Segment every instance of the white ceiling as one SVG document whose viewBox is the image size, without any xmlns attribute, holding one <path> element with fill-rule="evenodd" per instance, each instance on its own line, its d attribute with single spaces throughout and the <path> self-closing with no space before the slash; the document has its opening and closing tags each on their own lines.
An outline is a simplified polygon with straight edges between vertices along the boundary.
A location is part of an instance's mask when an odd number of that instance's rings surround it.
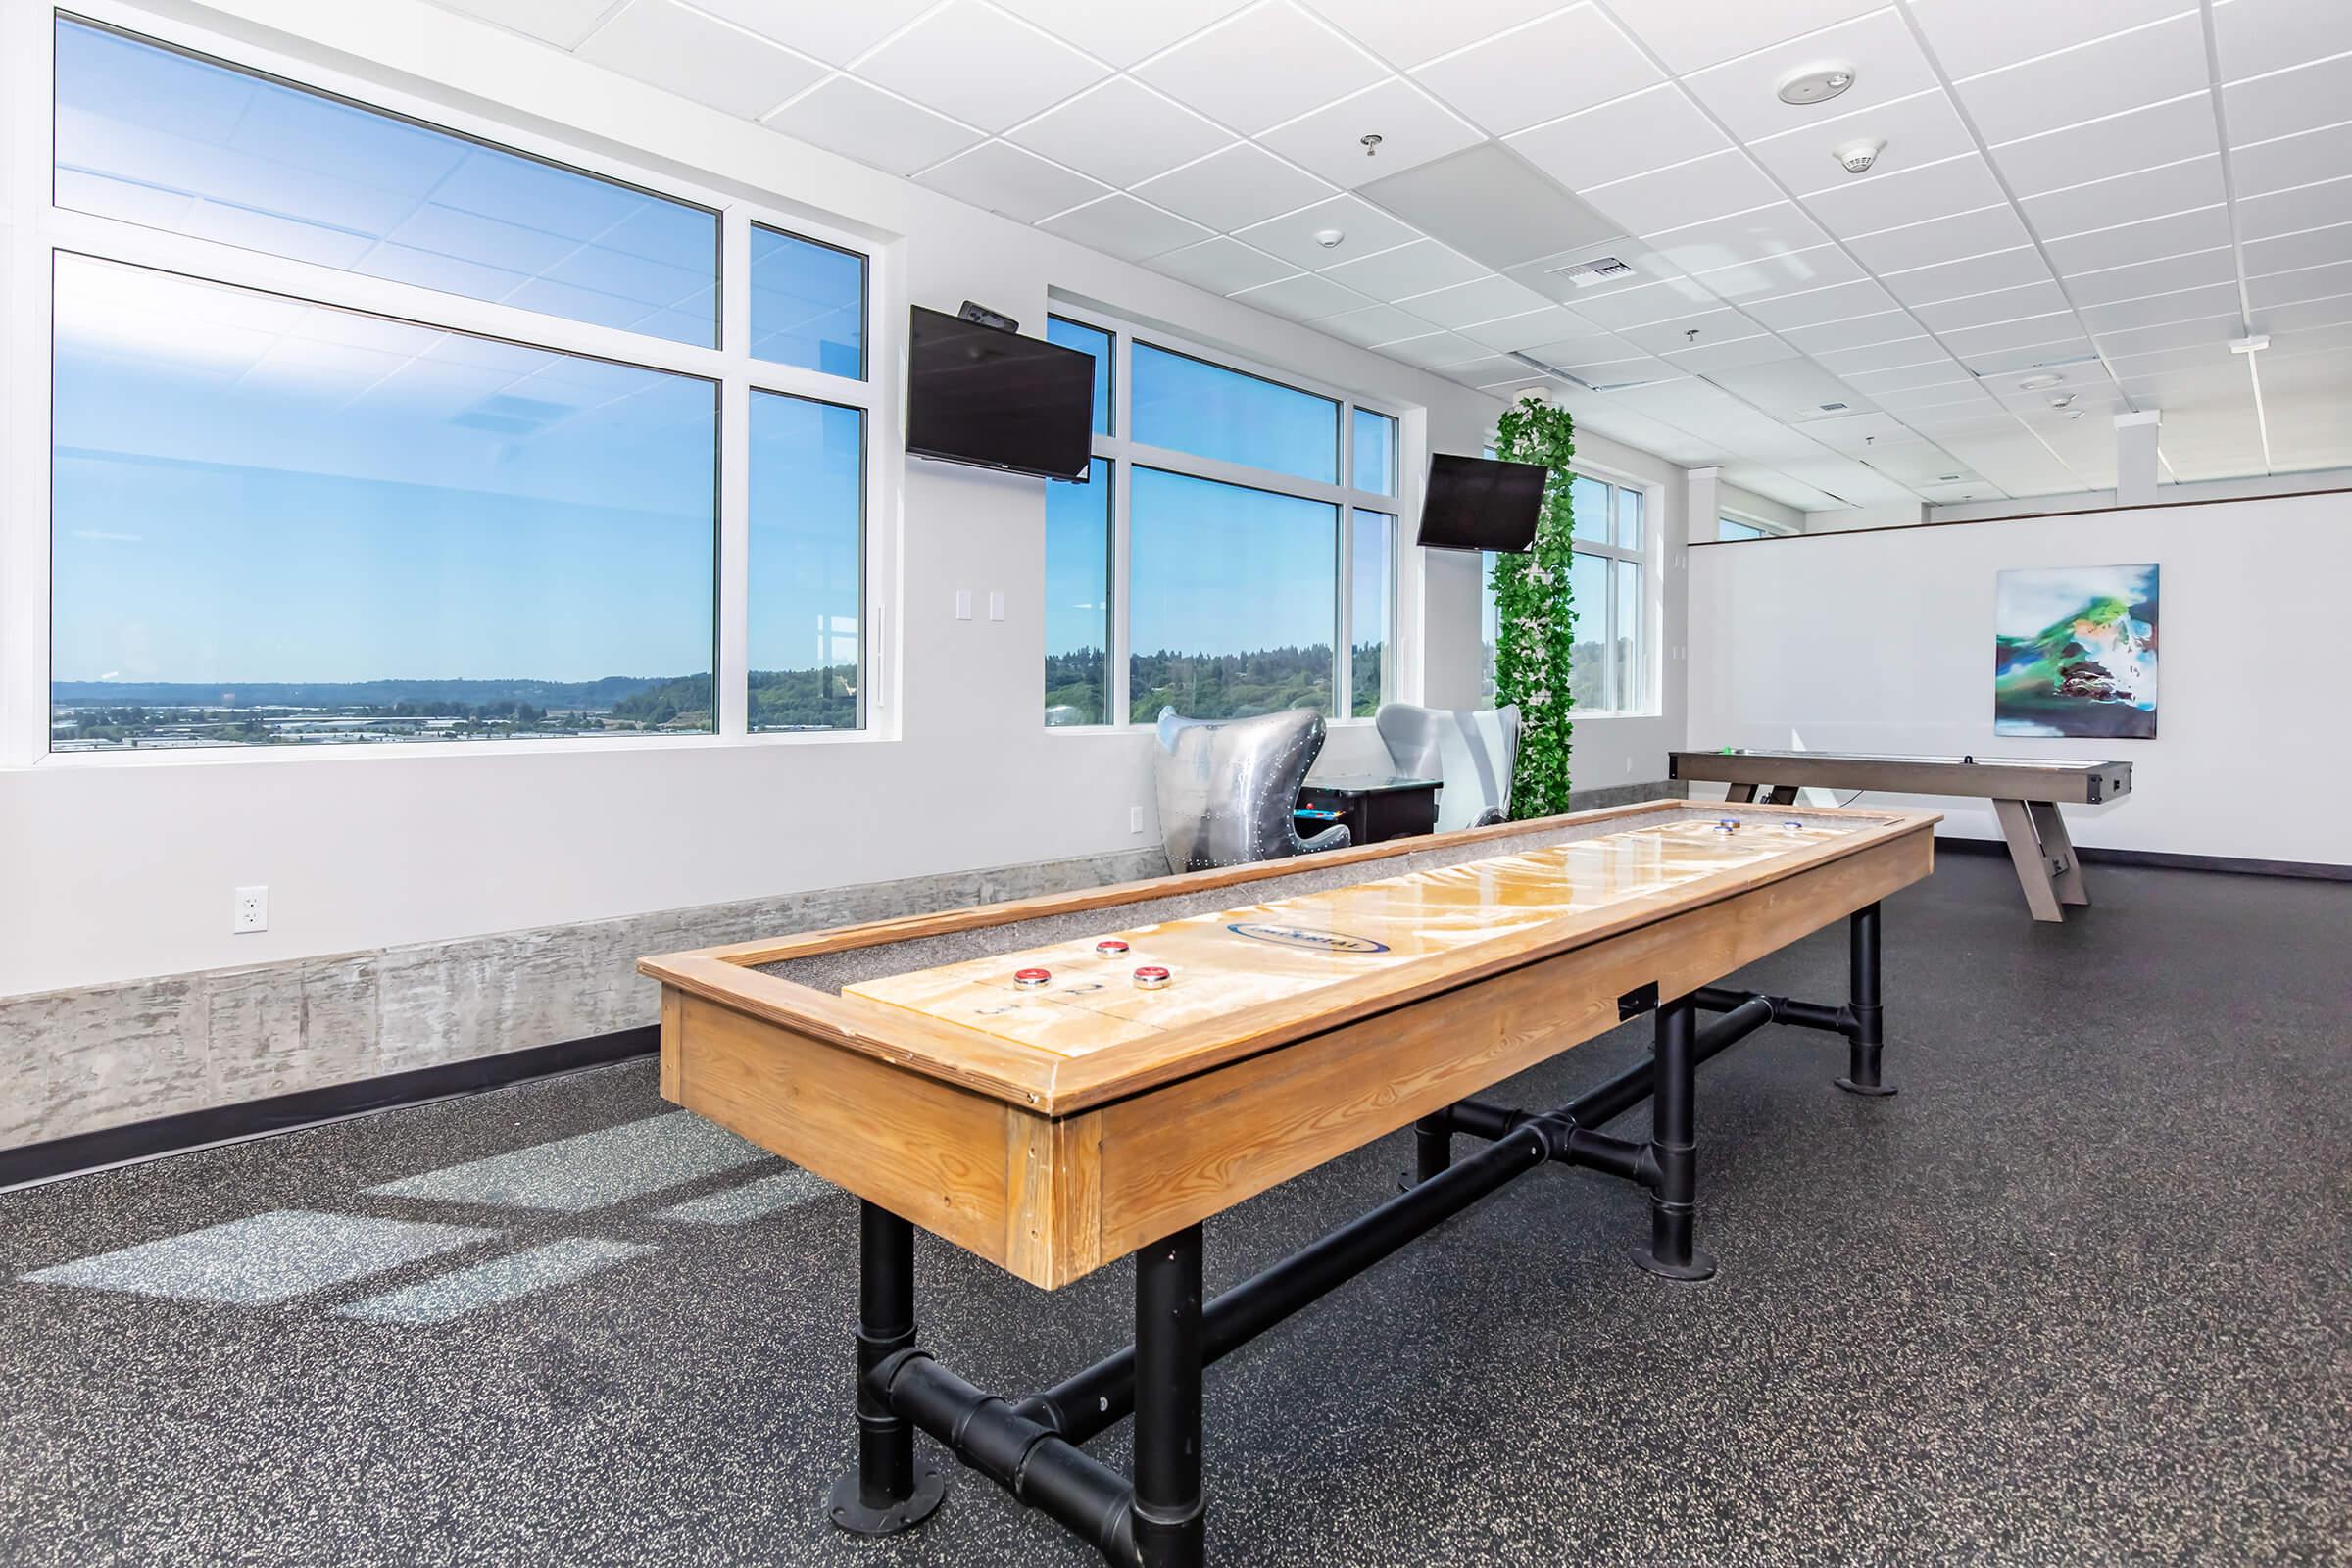
<svg viewBox="0 0 2352 1568">
<path fill-rule="evenodd" d="M 1588 427 L 1803 509 L 2042 495 L 2115 484 L 2114 413 L 2161 409 L 2163 477 L 2181 481 L 2352 466 L 2352 0 L 441 0 L 594 62 L 1474 386 L 1549 386 Z M 1782 104 L 1775 86 L 1792 72 L 1829 63 L 1856 73 L 1848 92 L 1808 109 Z M 1554 270 L 1603 255 L 1631 264 L 1627 275 L 1580 289 Z M 1848 175 L 1833 149 L 1882 137 L 1887 146 L 1868 174 Z M 2262 354 L 2232 355 L 2229 339 L 2269 332 Z M 2055 391 L 2019 389 L 2035 372 L 2063 376 Z"/>
</svg>

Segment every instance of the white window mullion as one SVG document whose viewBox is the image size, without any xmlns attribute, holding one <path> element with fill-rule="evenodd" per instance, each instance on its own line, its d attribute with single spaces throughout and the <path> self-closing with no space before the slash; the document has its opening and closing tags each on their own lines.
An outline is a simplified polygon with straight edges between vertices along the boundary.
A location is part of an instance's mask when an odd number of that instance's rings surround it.
<svg viewBox="0 0 2352 1568">
<path fill-rule="evenodd" d="M 46 189 L 47 170 L 33 161 L 43 143 L 38 116 L 49 53 L 45 26 L 36 47 L 17 48 L 19 21 L 0 18 L 0 78 L 9 123 L 0 139 L 13 163 L 0 184 L 15 192 L 0 242 L 0 306 L 8 325 L 22 329 L 18 351 L 0 358 L 0 765 L 26 765 L 46 756 L 50 742 L 49 661 L 49 415 L 50 256 L 32 221 L 38 192 Z"/>
<path fill-rule="evenodd" d="M 733 370 L 722 382 L 719 464 L 720 508 L 717 560 L 717 645 L 713 683 L 715 729 L 722 737 L 739 738 L 749 733 L 748 674 L 749 670 L 750 423 L 751 381 L 741 372 L 750 329 L 750 221 L 740 209 L 731 209 L 722 216 L 720 343 Z"/>
<path fill-rule="evenodd" d="M 1131 710 L 1130 668 L 1132 596 L 1131 592 L 1133 446 L 1127 438 L 1132 428 L 1132 334 L 1122 328 L 1113 335 L 1111 435 L 1103 444 L 1113 459 L 1112 526 L 1108 568 L 1111 612 L 1104 687 L 1106 723 L 1115 726 L 1127 725 Z"/>
</svg>

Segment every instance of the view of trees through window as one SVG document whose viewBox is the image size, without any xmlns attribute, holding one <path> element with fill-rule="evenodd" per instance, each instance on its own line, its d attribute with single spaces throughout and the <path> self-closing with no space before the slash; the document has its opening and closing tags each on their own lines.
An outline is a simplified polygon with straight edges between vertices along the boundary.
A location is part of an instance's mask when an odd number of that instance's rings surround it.
<svg viewBox="0 0 2352 1568">
<path fill-rule="evenodd" d="M 1570 585 L 1577 616 L 1570 686 L 1575 708 L 1596 712 L 1639 712 L 1646 706 L 1647 628 L 1645 498 L 1643 492 L 1578 473 L 1572 480 L 1573 546 Z M 1494 695 L 1494 655 L 1499 633 L 1493 582 L 1494 553 L 1481 553 L 1481 614 L 1484 696 Z"/>
<path fill-rule="evenodd" d="M 59 250 L 52 265 L 52 749 L 63 751 L 713 733 L 722 389 L 707 367 L 720 334 L 719 213 L 121 32 L 58 18 L 55 201 L 102 220 L 287 259 L 316 269 L 305 299 L 265 291 L 218 250 L 191 249 L 173 271 Z M 749 390 L 748 670 L 736 671 L 751 730 L 846 729 L 863 724 L 867 262 L 857 253 L 751 222 L 749 307 L 722 334 Z M 416 289 L 496 309 L 498 337 L 423 320 Z M 841 386 L 839 403 L 759 388 L 761 375 Z M 370 308 L 389 282 L 399 315 Z"/>
<path fill-rule="evenodd" d="M 1391 499 L 1398 494 L 1399 426 L 1395 416 L 1057 316 L 1049 324 L 1049 337 L 1097 358 L 1097 455 L 1088 485 L 1051 484 L 1047 507 L 1045 717 L 1049 725 L 1153 722 L 1164 707 L 1194 718 L 1229 718 L 1302 707 L 1337 716 L 1370 716 L 1392 690 L 1396 526 Z M 1125 431 L 1112 391 L 1123 372 L 1132 386 Z M 1123 577 L 1125 622 L 1113 612 Z"/>
</svg>

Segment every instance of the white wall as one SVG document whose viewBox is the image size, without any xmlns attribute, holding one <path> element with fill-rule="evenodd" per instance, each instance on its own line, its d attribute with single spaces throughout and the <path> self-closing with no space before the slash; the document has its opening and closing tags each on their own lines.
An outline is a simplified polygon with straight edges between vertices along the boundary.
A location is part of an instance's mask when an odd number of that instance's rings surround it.
<svg viewBox="0 0 2352 1568">
<path fill-rule="evenodd" d="M 23 743 L 46 715 L 12 710 L 19 761 L 0 770 L 0 995 L 587 919 L 854 882 L 1130 848 L 1129 807 L 1150 802 L 1145 735 L 1050 733 L 1041 725 L 1043 491 L 1041 483 L 914 461 L 885 527 L 902 527 L 898 738 L 658 742 L 548 754 L 485 746 L 449 755 L 394 751 L 46 759 Z M 1050 287 L 1068 291 L 1341 387 L 1425 408 L 1428 446 L 1475 452 L 1500 405 L 1467 389 L 702 108 L 415 0 L 321 6 L 307 0 L 223 0 L 216 12 L 170 8 L 325 64 L 584 142 L 600 152 L 876 234 L 912 301 L 952 309 L 969 295 L 1042 328 Z M 1430 685 L 1443 702 L 1476 700 L 1477 585 L 1440 567 L 1425 603 L 1408 565 L 1401 611 L 1431 652 Z M 1636 721 L 1617 738 L 1579 733 L 1609 778 L 1661 777 L 1667 721 Z M 19 329 L 26 289 L 16 290 L 5 386 L 39 385 L 47 347 Z M 271 929 L 231 938 L 230 889 L 269 884 Z M 1007 619 L 956 622 L 950 613 L 956 587 L 1005 591 Z M 7 640 L 17 667 L 0 669 L 0 688 L 38 691 L 38 629 Z M 0 403 L 11 466 L 23 472 L 45 424 Z M 0 206 L 0 238 L 39 202 L 20 159 Z M 1331 763 L 1369 763 L 1381 754 L 1369 726 L 1336 730 Z M 19 496 L 0 532 L 45 528 L 45 515 Z M 1 265 L 22 271 L 33 242 L 20 231 Z M 0 604 L 37 603 L 38 585 L 16 584 Z M 1639 751 L 1631 772 L 1610 766 L 1619 744 Z M 12 30 L 34 9 L 8 7 Z"/>
<path fill-rule="evenodd" d="M 2077 842 L 2109 848 L 2352 864 L 2352 817 L 2330 802 L 2332 784 L 2352 771 L 2352 730 L 2340 685 L 2344 660 L 2343 583 L 2352 579 L 2352 497 L 2334 495 L 2112 512 L 2104 514 L 1726 545 L 1692 550 L 1690 741 L 1694 748 L 1733 745 L 1991 756 L 2112 758 L 2134 764 L 2134 793 L 2117 805 L 2067 808 Z M 2004 568 L 2142 563 L 2161 564 L 2159 737 L 2151 742 L 1999 738 L 1992 732 L 1991 651 L 1995 573 Z M 1938 800 L 1948 834 L 1991 839 L 1999 834 L 1984 804 Z"/>
</svg>

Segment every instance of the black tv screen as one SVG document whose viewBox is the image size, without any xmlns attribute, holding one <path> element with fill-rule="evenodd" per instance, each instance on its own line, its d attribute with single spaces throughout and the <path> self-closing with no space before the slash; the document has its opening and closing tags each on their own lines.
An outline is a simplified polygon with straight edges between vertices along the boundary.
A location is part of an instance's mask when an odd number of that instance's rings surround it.
<svg viewBox="0 0 2352 1568">
<path fill-rule="evenodd" d="M 1424 494 L 1418 541 L 1423 547 L 1513 553 L 1525 551 L 1532 544 L 1540 517 L 1547 470 L 1544 466 L 1438 453 L 1433 455 Z"/>
<path fill-rule="evenodd" d="M 1091 457 L 1095 362 L 1089 354 L 916 306 L 911 318 L 906 444 L 909 454 L 1059 479 L 1085 479 Z"/>
</svg>

